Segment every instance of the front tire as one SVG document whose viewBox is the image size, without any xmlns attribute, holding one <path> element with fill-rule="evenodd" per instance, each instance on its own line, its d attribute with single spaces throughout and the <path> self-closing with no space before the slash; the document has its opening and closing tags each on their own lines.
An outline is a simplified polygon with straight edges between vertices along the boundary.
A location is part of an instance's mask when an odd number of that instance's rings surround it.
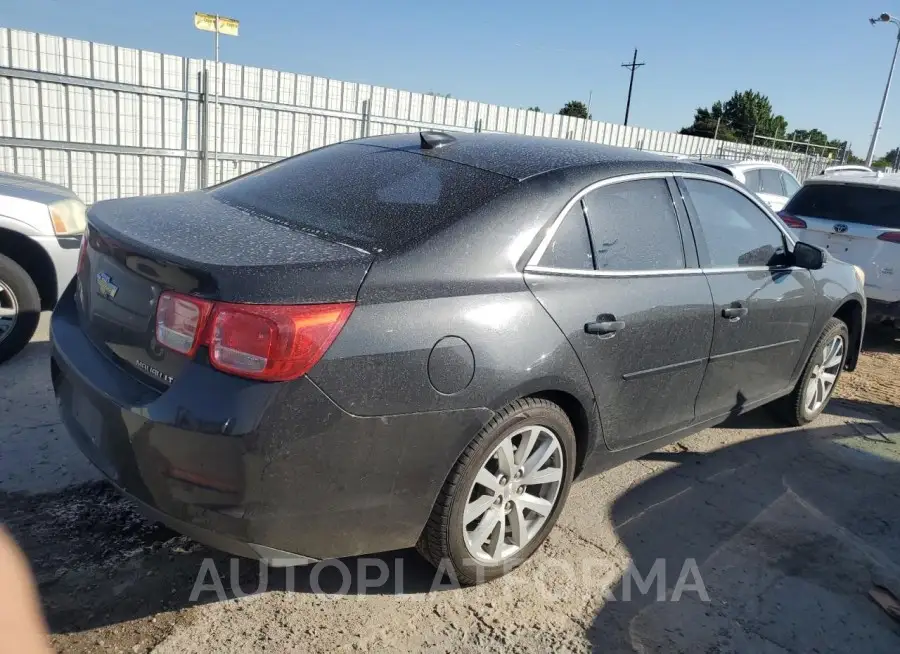
<svg viewBox="0 0 900 654">
<path fill-rule="evenodd" d="M 824 411 L 837 384 L 846 360 L 849 338 L 848 325 L 836 318 L 831 318 L 826 324 L 823 332 L 813 349 L 802 374 L 792 393 L 783 399 L 780 404 L 781 414 L 787 423 L 793 426 L 803 426 L 813 421 Z"/>
<path fill-rule="evenodd" d="M 558 406 L 544 399 L 526 398 L 512 403 L 500 411 L 476 436 L 457 461 L 439 495 L 417 547 L 420 553 L 437 568 L 452 572 L 461 585 L 472 585 L 500 577 L 522 564 L 538 549 L 553 528 L 566 501 L 573 478 L 576 447 L 574 431 L 566 413 Z"/>
<path fill-rule="evenodd" d="M 18 354 L 28 343 L 36 330 L 40 318 L 41 306 L 39 293 L 33 281 L 26 271 L 14 261 L 6 256 L 0 255 L 0 364 Z"/>
</svg>

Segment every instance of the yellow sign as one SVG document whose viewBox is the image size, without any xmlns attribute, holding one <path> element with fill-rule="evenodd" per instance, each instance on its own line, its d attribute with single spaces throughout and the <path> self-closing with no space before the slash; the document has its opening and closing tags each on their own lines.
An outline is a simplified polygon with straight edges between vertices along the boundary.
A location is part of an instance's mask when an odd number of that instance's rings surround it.
<svg viewBox="0 0 900 654">
<path fill-rule="evenodd" d="M 239 21 L 236 19 L 197 12 L 194 16 L 194 23 L 196 28 L 201 30 L 213 32 L 217 31 L 221 34 L 234 36 L 238 36 Z M 218 30 L 215 28 L 218 20 Z"/>
</svg>

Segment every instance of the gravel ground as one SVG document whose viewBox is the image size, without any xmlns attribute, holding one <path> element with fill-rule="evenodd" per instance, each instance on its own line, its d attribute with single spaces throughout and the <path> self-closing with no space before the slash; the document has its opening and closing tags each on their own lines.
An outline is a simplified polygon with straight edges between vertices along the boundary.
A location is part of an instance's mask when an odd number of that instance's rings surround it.
<svg viewBox="0 0 900 654">
<path fill-rule="evenodd" d="M 456 589 L 407 550 L 290 571 L 259 569 L 253 561 L 236 561 L 144 521 L 96 475 L 70 443 L 56 417 L 46 364 L 45 328 L 23 355 L 4 366 L 0 386 L 0 513 L 32 561 L 51 628 L 54 647 L 63 652 L 242 652 L 250 651 L 541 652 L 900 652 L 900 628 L 866 596 L 874 581 L 900 586 L 900 527 L 895 518 L 900 485 L 900 344 L 888 332 L 871 333 L 859 372 L 841 377 L 841 399 L 808 430 L 784 430 L 760 410 L 575 486 L 557 528 L 533 560 L 508 577 L 476 589 Z"/>
</svg>

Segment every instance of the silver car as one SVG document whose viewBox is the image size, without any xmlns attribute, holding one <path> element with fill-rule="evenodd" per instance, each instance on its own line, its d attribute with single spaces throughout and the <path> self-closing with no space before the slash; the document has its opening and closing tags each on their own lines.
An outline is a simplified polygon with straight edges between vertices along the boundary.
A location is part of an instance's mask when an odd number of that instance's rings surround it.
<svg viewBox="0 0 900 654">
<path fill-rule="evenodd" d="M 73 192 L 64 187 L 37 179 L 0 172 L 0 364 L 15 355 L 29 342 L 38 324 L 41 311 L 52 309 L 60 294 L 75 275 L 82 234 L 85 227 L 85 205 Z"/>
</svg>

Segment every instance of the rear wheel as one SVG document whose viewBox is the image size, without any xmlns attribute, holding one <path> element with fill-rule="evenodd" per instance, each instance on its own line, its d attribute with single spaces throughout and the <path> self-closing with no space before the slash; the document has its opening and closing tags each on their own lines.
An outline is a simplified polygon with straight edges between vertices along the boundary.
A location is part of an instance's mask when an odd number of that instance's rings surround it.
<svg viewBox="0 0 900 654">
<path fill-rule="evenodd" d="M 789 424 L 797 426 L 808 424 L 820 415 L 827 405 L 843 369 L 846 360 L 849 337 L 847 325 L 837 318 L 831 318 L 826 324 L 825 329 L 814 347 L 801 377 L 792 393 L 780 402 L 780 413 Z"/>
<path fill-rule="evenodd" d="M 514 402 L 502 410 L 479 433 L 463 453 L 451 472 L 440 494 L 418 545 L 419 552 L 435 566 L 452 572 L 461 584 L 470 585 L 502 576 L 528 559 L 546 538 L 558 519 L 572 483 L 575 451 L 574 431 L 568 418 L 561 408 L 547 400 L 528 398 Z"/>
<path fill-rule="evenodd" d="M 10 258 L 0 255 L 0 363 L 10 359 L 27 345 L 37 327 L 40 317 L 41 306 L 39 293 L 34 283 L 25 270 Z"/>
</svg>

